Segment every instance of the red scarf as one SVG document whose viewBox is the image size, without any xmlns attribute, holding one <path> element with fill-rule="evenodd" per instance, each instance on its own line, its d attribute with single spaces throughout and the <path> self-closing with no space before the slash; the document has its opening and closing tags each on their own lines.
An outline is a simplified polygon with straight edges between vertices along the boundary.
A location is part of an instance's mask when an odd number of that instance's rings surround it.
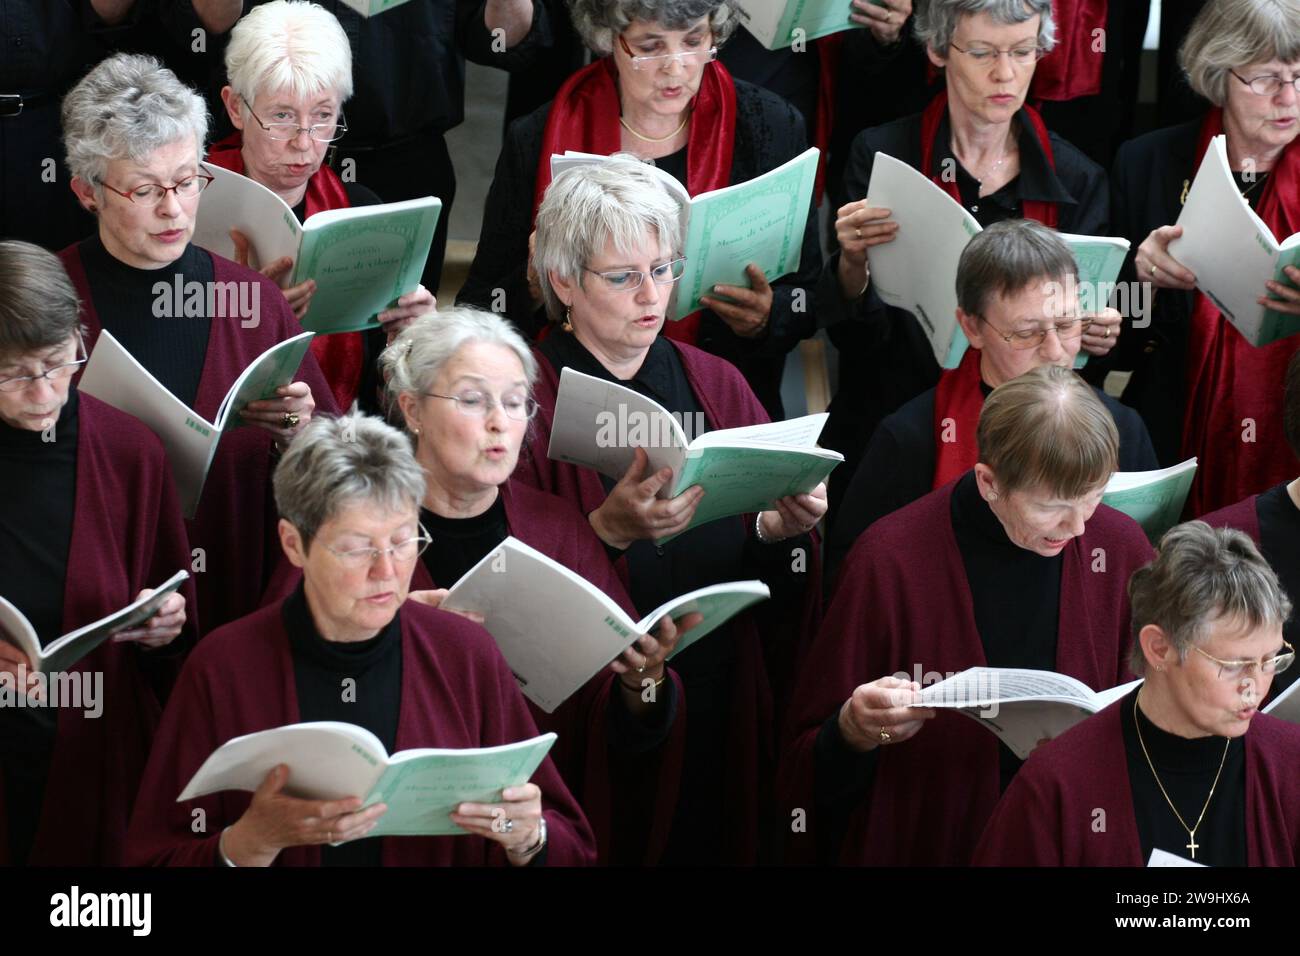
<svg viewBox="0 0 1300 956">
<path fill-rule="evenodd" d="M 932 489 L 940 487 L 974 467 L 978 460 L 977 426 L 984 399 L 981 387 L 980 360 L 981 351 L 968 347 L 957 368 L 943 372 L 935 391 L 934 430 L 936 447 L 935 468 Z"/>
<path fill-rule="evenodd" d="M 1053 0 L 1057 43 L 1053 50 L 1037 64 L 1029 95 L 1037 101 L 1064 101 L 1100 93 L 1104 49 L 1095 49 L 1107 39 L 1104 34 L 1107 18 L 1107 0 Z"/>
<path fill-rule="evenodd" d="M 621 144 L 620 103 L 612 57 L 603 58 L 574 73 L 562 86 L 552 104 L 545 126 L 536 179 L 533 220 L 550 181 L 550 156 L 570 150 L 606 155 L 618 152 Z M 729 185 L 735 134 L 736 102 L 734 82 L 722 63 L 715 61 L 706 65 L 694 103 L 687 152 L 687 191 L 692 196 Z M 664 336 L 693 344 L 696 340 L 700 316 L 698 312 L 677 321 L 664 323 Z"/>
<path fill-rule="evenodd" d="M 1195 517 L 1223 507 L 1295 476 L 1297 464 L 1284 438 L 1282 408 L 1284 373 L 1289 360 L 1300 346 L 1300 337 L 1292 336 L 1262 348 L 1253 347 L 1202 293 L 1196 292 L 1188 344 L 1182 447 L 1184 458 L 1195 455 L 1201 461 L 1189 494 L 1186 513 Z M 1261 191 L 1254 211 L 1280 240 L 1300 230 L 1300 147 L 1294 139 L 1279 157 Z M 1200 132 L 1195 169 L 1199 166 L 1212 138 L 1223 131 L 1221 109 L 1213 108 L 1206 115 Z"/>
<path fill-rule="evenodd" d="M 940 172 L 933 169 L 934 146 L 942 120 L 946 113 L 948 98 L 946 91 L 941 91 L 930 103 L 922 114 L 920 171 L 961 205 L 962 199 L 955 178 L 947 179 Z M 1056 203 L 1025 199 L 1022 203 L 1023 218 L 1037 221 L 1054 229 L 1058 227 L 1058 211 Z M 1050 167 L 1055 170 L 1055 163 L 1049 135 L 1046 127 L 1037 111 L 1025 104 L 1019 114 L 1027 120 L 1037 138 Z"/>
<path fill-rule="evenodd" d="M 348 409 L 357 397 L 363 372 L 364 348 L 361 332 L 317 335 L 312 341 L 311 348 L 328 382 L 340 409 Z M 305 195 L 305 218 L 318 212 L 351 206 L 342 181 L 328 165 L 324 165 L 309 179 Z M 241 152 L 243 135 L 236 131 L 228 137 L 210 147 L 206 162 L 245 175 L 245 169 Z"/>
</svg>

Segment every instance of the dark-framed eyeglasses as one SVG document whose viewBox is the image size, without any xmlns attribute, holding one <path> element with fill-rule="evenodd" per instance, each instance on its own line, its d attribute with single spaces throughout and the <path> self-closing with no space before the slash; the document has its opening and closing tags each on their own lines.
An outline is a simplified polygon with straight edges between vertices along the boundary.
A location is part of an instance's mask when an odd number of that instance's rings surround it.
<svg viewBox="0 0 1300 956">
<path fill-rule="evenodd" d="M 539 406 L 536 400 L 528 396 L 520 395 L 509 395 L 498 398 L 482 391 L 469 390 L 453 396 L 427 392 L 421 393 L 427 397 L 453 401 L 462 415 L 478 418 L 486 418 L 498 404 L 508 418 L 518 421 L 529 421 L 536 413 Z"/>
<path fill-rule="evenodd" d="M 337 121 L 326 123 L 319 123 L 303 128 L 296 123 L 264 123 L 256 114 L 247 99 L 241 96 L 242 100 L 253 118 L 272 140 L 285 142 L 294 140 L 301 132 L 307 132 L 310 138 L 317 142 L 328 143 L 340 139 L 348 129 L 341 110 Z"/>
<path fill-rule="evenodd" d="M 643 271 L 629 270 L 598 271 L 584 266 L 585 271 L 601 277 L 607 287 L 613 291 L 630 292 L 641 287 L 647 273 Z M 669 285 L 681 278 L 684 273 L 687 258 L 683 256 L 653 267 L 648 271 L 653 281 L 659 285 Z"/>
<path fill-rule="evenodd" d="M 1003 49 L 982 45 L 974 45 L 965 49 L 950 41 L 949 46 L 968 56 L 975 64 L 990 65 L 1003 55 L 1007 55 L 1014 66 L 1026 67 L 1035 63 L 1045 55 L 1046 51 L 1037 45 L 1028 45 L 1007 49 Z"/>
<path fill-rule="evenodd" d="M 1049 331 L 1054 331 L 1059 341 L 1066 342 L 1081 338 L 1091 325 L 1091 320 L 1078 317 L 1057 322 L 1044 328 L 1020 329 L 1007 333 L 999 329 L 982 316 L 976 316 L 1014 349 L 1019 350 L 1027 350 L 1040 347 L 1044 342 Z"/>
<path fill-rule="evenodd" d="M 355 570 L 371 567 L 381 555 L 389 555 L 396 562 L 408 562 L 414 560 L 425 551 L 433 539 L 422 524 L 418 524 L 419 534 L 386 548 L 367 547 L 345 550 L 338 550 L 325 545 L 326 550 L 335 556 L 344 567 Z"/>
<path fill-rule="evenodd" d="M 1241 677 L 1251 668 L 1258 667 L 1261 673 L 1270 675 L 1283 672 L 1292 664 L 1295 658 L 1294 647 L 1287 642 L 1283 641 L 1284 650 L 1273 657 L 1261 660 L 1229 661 L 1220 660 L 1193 644 L 1193 649 L 1219 666 L 1219 679 L 1224 680 L 1234 680 Z"/>
<path fill-rule="evenodd" d="M 1233 69 L 1228 71 L 1257 95 L 1264 96 L 1272 96 L 1280 92 L 1284 85 L 1290 85 L 1300 92 L 1300 73 L 1288 80 L 1277 74 L 1267 74 L 1254 77 L 1248 80 L 1241 76 Z"/>
<path fill-rule="evenodd" d="M 674 59 L 684 67 L 711 62 L 717 58 L 717 46 L 712 46 L 706 49 L 654 55 L 635 55 L 621 33 L 618 38 L 623 49 L 630 59 L 633 69 L 638 71 L 660 69 L 668 67 Z"/>
<path fill-rule="evenodd" d="M 0 381 L 0 392 L 11 393 L 23 391 L 40 380 L 54 381 L 71 378 L 88 359 L 81 335 L 77 332 L 76 337 L 78 359 L 46 369 L 38 375 L 9 377 Z"/>
<path fill-rule="evenodd" d="M 196 197 L 211 184 L 215 177 L 205 172 L 199 172 L 170 186 L 164 186 L 158 183 L 147 183 L 128 191 L 120 190 L 101 180 L 97 180 L 100 185 L 138 205 L 145 207 L 153 207 L 160 203 L 166 194 L 174 191 L 179 199 L 188 199 Z M 201 163 L 199 169 L 207 169 Z"/>
</svg>

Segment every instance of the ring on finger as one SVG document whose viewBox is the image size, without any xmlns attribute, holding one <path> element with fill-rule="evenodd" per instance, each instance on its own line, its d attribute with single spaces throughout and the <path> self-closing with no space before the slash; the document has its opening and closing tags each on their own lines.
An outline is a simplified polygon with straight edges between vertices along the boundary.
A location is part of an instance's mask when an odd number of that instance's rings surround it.
<svg viewBox="0 0 1300 956">
<path fill-rule="evenodd" d="M 855 227 L 855 238 L 859 240 L 861 239 L 861 232 L 860 228 Z"/>
<path fill-rule="evenodd" d="M 297 412 L 285 412 L 282 419 L 282 427 L 286 430 L 296 428 L 301 418 Z"/>
<path fill-rule="evenodd" d="M 878 734 L 879 743 L 888 743 L 892 738 L 883 725 L 882 725 Z"/>
</svg>

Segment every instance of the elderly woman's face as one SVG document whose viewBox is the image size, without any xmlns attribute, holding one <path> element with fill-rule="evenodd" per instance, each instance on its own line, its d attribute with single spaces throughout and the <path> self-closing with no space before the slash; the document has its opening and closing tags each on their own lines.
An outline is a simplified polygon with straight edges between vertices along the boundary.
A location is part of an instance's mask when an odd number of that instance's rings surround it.
<svg viewBox="0 0 1300 956">
<path fill-rule="evenodd" d="M 1066 499 L 1042 487 L 1020 489 L 1007 493 L 1002 491 L 991 469 L 981 463 L 977 468 L 977 478 L 981 493 L 1002 525 L 1009 539 L 1018 546 L 1045 557 L 1052 557 L 1060 553 L 1072 539 L 1084 533 L 1085 525 L 1100 504 L 1105 487 L 1104 483 L 1083 497 Z M 990 491 L 998 493 L 996 498 L 991 498 Z"/>
<path fill-rule="evenodd" d="M 703 17 L 687 30 L 670 30 L 653 21 L 635 20 L 614 42 L 613 55 L 622 96 L 644 109 L 667 115 L 678 115 L 686 108 L 699 89 L 706 63 L 707 51 L 714 45 L 708 17 Z M 659 57 L 655 60 L 633 63 L 633 57 Z M 676 58 L 671 54 L 687 54 Z"/>
<path fill-rule="evenodd" d="M 303 569 L 306 592 L 313 615 L 324 636 L 334 639 L 358 640 L 368 638 L 387 625 L 407 597 L 417 556 L 403 559 L 386 552 L 366 561 L 344 553 L 369 548 L 385 550 L 419 535 L 418 512 L 413 502 L 410 509 L 394 513 L 370 501 L 348 502 L 321 526 L 305 554 L 289 550 L 290 561 Z"/>
<path fill-rule="evenodd" d="M 1061 292 L 1065 285 L 1043 279 L 1032 281 L 1014 295 L 997 294 L 989 297 L 984 308 L 983 322 L 968 316 L 963 324 L 972 346 L 981 351 L 981 372 L 987 386 L 995 387 L 1043 365 L 1072 366 L 1081 344 L 1081 325 L 1075 325 L 1078 315 L 1077 302 L 1069 301 Z M 1034 332 L 1046 332 L 1041 342 L 1029 348 L 1017 347 L 1033 343 Z"/>
<path fill-rule="evenodd" d="M 73 334 L 63 343 L 54 347 L 14 356 L 0 356 L 0 381 L 22 377 L 34 377 L 22 390 L 13 391 L 0 390 L 0 421 L 16 429 L 42 431 L 58 419 L 61 410 L 67 400 L 72 377 L 34 378 L 44 372 L 72 362 L 78 357 L 77 337 Z"/>
<path fill-rule="evenodd" d="M 607 240 L 602 250 L 587 263 L 587 269 L 578 277 L 564 281 L 552 273 L 552 283 L 561 299 L 571 310 L 571 323 L 579 340 L 598 353 L 623 358 L 649 349 L 662 328 L 673 286 L 656 284 L 649 275 L 655 268 L 673 260 L 674 251 L 661 243 L 655 230 L 647 229 L 639 245 L 629 253 L 619 252 L 612 239 Z M 646 273 L 638 287 L 630 291 L 618 287 L 635 280 L 622 274 L 634 271 Z"/>
<path fill-rule="evenodd" d="M 1300 130 L 1300 98 L 1291 82 L 1283 82 L 1279 90 L 1271 95 L 1255 94 L 1247 84 L 1258 77 L 1277 76 L 1286 81 L 1300 75 L 1300 62 L 1287 63 L 1277 60 L 1246 65 L 1235 70 L 1236 78 L 1230 73 L 1226 79 L 1225 120 L 1230 132 L 1246 137 L 1251 144 L 1267 147 L 1284 147 L 1292 141 Z"/>
<path fill-rule="evenodd" d="M 1012 54 L 991 52 L 996 50 L 1009 51 L 1033 49 L 1037 46 L 1040 16 L 1036 15 L 1021 24 L 998 24 L 987 12 L 959 17 L 950 48 L 945 58 L 928 50 L 929 57 L 935 65 L 945 68 L 947 89 L 950 100 L 958 100 L 970 114 L 987 123 L 1008 123 L 1023 105 L 1036 67 L 1036 59 L 1019 65 Z"/>
<path fill-rule="evenodd" d="M 171 190 L 154 206 L 145 206 L 122 195 L 147 184 L 174 185 L 199 173 L 197 147 L 193 138 L 187 137 L 157 149 L 147 160 L 116 159 L 109 162 L 103 180 L 102 197 L 97 200 L 100 236 L 107 250 L 119 261 L 139 269 L 157 269 L 167 266 L 181 256 L 191 238 L 200 196 L 181 197 Z"/>
<path fill-rule="evenodd" d="M 507 346 L 482 342 L 466 344 L 442 366 L 429 392 L 460 400 L 423 396 L 408 417 L 408 424 L 418 427 L 418 455 L 431 481 L 452 491 L 474 493 L 503 484 L 514 471 L 529 422 L 507 415 L 507 408 L 521 412 L 530 396 L 526 375 L 519 357 Z"/>
<path fill-rule="evenodd" d="M 1249 629 L 1232 620 L 1220 618 L 1212 623 L 1207 637 L 1188 653 L 1185 661 L 1179 663 L 1176 654 L 1170 653 L 1160 677 L 1167 679 L 1170 694 L 1187 721 L 1206 734 L 1229 737 L 1240 736 L 1248 730 L 1250 721 L 1270 689 L 1273 675 L 1262 673 L 1258 666 L 1244 668 L 1239 674 L 1225 673 L 1221 676 L 1221 666 L 1208 658 L 1206 654 L 1224 661 L 1265 660 L 1284 651 L 1282 626 Z"/>
<path fill-rule="evenodd" d="M 340 114 L 340 97 L 336 91 L 328 90 L 312 95 L 295 97 L 286 92 L 260 92 L 252 105 L 252 114 L 237 108 L 243 105 L 236 95 L 233 101 L 236 108 L 229 111 L 233 124 L 242 131 L 242 154 L 247 175 L 278 193 L 293 192 L 301 188 L 320 168 L 330 143 L 314 140 L 305 130 L 314 125 L 337 126 Z M 302 130 L 287 140 L 274 138 L 263 125 L 292 124 Z"/>
</svg>

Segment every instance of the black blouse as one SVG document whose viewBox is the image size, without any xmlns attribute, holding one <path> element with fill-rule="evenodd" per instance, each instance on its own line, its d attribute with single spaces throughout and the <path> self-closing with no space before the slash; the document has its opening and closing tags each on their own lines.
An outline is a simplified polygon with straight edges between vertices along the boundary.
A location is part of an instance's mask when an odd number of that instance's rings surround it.
<svg viewBox="0 0 1300 956">
<path fill-rule="evenodd" d="M 1260 528 L 1260 551 L 1276 574 L 1283 589 L 1293 602 L 1292 614 L 1284 626 L 1283 636 L 1293 647 L 1300 643 L 1300 511 L 1288 493 L 1285 482 L 1257 496 L 1255 504 Z M 1293 664 L 1289 669 L 1274 677 L 1270 693 L 1273 698 L 1300 678 L 1300 665 Z"/>
</svg>

